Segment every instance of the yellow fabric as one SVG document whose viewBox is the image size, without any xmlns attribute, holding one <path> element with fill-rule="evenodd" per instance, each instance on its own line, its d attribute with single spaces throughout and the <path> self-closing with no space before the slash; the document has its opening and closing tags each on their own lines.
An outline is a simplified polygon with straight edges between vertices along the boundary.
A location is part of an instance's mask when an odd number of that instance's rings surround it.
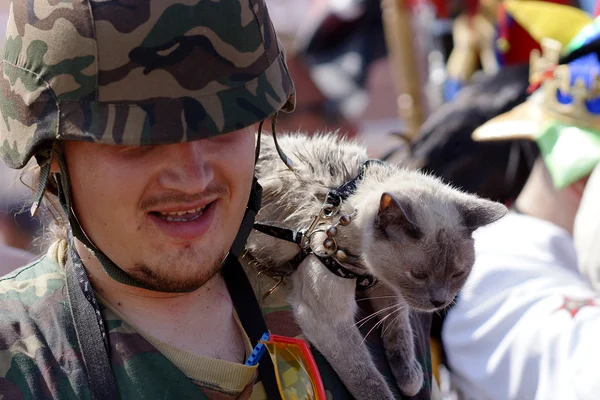
<svg viewBox="0 0 600 400">
<path fill-rule="evenodd" d="M 541 98 L 542 93 L 538 91 L 531 96 L 528 100 L 509 111 L 499 115 L 489 120 L 473 131 L 472 135 L 472 139 L 476 141 L 509 140 L 517 139 L 534 140 L 538 137 L 542 129 L 542 125 L 549 120 L 548 114 L 542 109 Z"/>
<path fill-rule="evenodd" d="M 561 42 L 564 48 L 579 32 L 582 28 L 592 22 L 592 17 L 582 10 L 574 7 L 542 1 L 532 0 L 509 0 L 504 2 L 506 10 L 538 43 L 544 37 L 548 37 Z"/>
</svg>

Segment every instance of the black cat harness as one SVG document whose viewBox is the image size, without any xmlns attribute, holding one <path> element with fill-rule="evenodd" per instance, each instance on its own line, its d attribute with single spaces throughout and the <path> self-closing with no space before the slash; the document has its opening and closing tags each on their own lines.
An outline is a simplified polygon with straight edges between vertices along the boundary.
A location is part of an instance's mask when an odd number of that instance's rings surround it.
<svg viewBox="0 0 600 400">
<path fill-rule="evenodd" d="M 356 280 L 356 287 L 359 292 L 369 289 L 377 283 L 377 279 L 368 273 L 362 274 L 357 273 L 343 266 L 342 263 L 346 263 L 358 268 L 366 269 L 360 257 L 338 247 L 336 240 L 339 228 L 350 224 L 357 213 L 357 209 L 351 214 L 340 214 L 341 206 L 343 202 L 356 191 L 357 186 L 363 178 L 367 168 L 372 164 L 386 164 L 379 160 L 366 160 L 357 176 L 336 189 L 331 189 L 328 193 L 319 213 L 315 215 L 311 223 L 306 229 L 294 230 L 283 227 L 258 223 L 254 223 L 254 229 L 270 236 L 297 244 L 301 250 L 291 263 L 294 270 L 311 253 L 315 255 L 328 270 L 339 277 Z M 313 235 L 319 232 L 324 232 L 327 238 L 322 242 L 323 253 L 314 251 L 311 242 Z M 318 228 L 325 223 L 329 223 L 326 229 Z"/>
</svg>

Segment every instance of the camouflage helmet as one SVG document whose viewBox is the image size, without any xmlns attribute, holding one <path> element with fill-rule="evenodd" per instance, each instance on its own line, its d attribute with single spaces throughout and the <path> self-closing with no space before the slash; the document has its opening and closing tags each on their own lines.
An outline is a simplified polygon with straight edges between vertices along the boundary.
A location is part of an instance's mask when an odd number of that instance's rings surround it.
<svg viewBox="0 0 600 400">
<path fill-rule="evenodd" d="M 278 40 L 263 0 L 122 0 L 118 1 L 96 0 L 53 1 L 47 0 L 23 0 L 11 2 L 0 79 L 0 156 L 10 168 L 22 168 L 32 156 L 48 148 L 57 140 L 78 140 L 117 145 L 157 145 L 190 141 L 233 131 L 259 122 L 281 110 L 292 111 L 294 107 L 294 87 L 286 65 L 284 52 Z"/>
</svg>

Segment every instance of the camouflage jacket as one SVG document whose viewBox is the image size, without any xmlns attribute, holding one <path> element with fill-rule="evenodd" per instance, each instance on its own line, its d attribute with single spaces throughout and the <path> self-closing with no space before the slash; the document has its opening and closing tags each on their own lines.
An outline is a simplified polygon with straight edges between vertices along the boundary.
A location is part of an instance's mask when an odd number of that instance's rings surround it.
<svg viewBox="0 0 600 400">
<path fill-rule="evenodd" d="M 91 399 L 90 389 L 74 328 L 66 290 L 65 272 L 51 252 L 29 265 L 0 278 L 0 399 L 47 399 L 51 398 L 70 399 Z M 264 400 L 263 387 L 251 386 L 256 374 L 249 370 L 248 384 L 236 391 L 229 390 L 215 382 L 208 383 L 190 378 L 161 352 L 127 323 L 101 303 L 101 312 L 108 332 L 111 351 L 110 360 L 121 398 L 128 399 L 234 399 Z M 301 335 L 289 312 L 289 307 L 283 302 L 285 287 L 265 299 L 261 304 L 270 330 L 274 333 L 297 337 Z M 421 393 L 411 399 L 431 399 L 431 366 L 429 352 L 429 316 L 414 320 L 417 350 L 426 372 L 426 381 Z M 320 354 L 315 349 L 314 354 L 322 376 L 329 399 L 352 399 L 337 376 Z M 370 341 L 369 346 L 379 362 L 381 370 L 391 376 L 379 345 Z M 252 280 L 258 294 L 269 288 L 268 277 L 262 276 Z"/>
</svg>

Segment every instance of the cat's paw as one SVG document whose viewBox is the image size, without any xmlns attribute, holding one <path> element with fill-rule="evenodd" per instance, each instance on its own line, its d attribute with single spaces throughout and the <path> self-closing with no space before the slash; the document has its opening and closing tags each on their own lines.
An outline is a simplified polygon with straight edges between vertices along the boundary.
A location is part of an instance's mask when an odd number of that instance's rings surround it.
<svg viewBox="0 0 600 400">
<path fill-rule="evenodd" d="M 399 386 L 403 393 L 408 396 L 413 396 L 417 394 L 421 389 L 423 384 L 423 371 L 421 366 L 416 360 L 405 370 L 403 376 L 398 381 Z"/>
</svg>

